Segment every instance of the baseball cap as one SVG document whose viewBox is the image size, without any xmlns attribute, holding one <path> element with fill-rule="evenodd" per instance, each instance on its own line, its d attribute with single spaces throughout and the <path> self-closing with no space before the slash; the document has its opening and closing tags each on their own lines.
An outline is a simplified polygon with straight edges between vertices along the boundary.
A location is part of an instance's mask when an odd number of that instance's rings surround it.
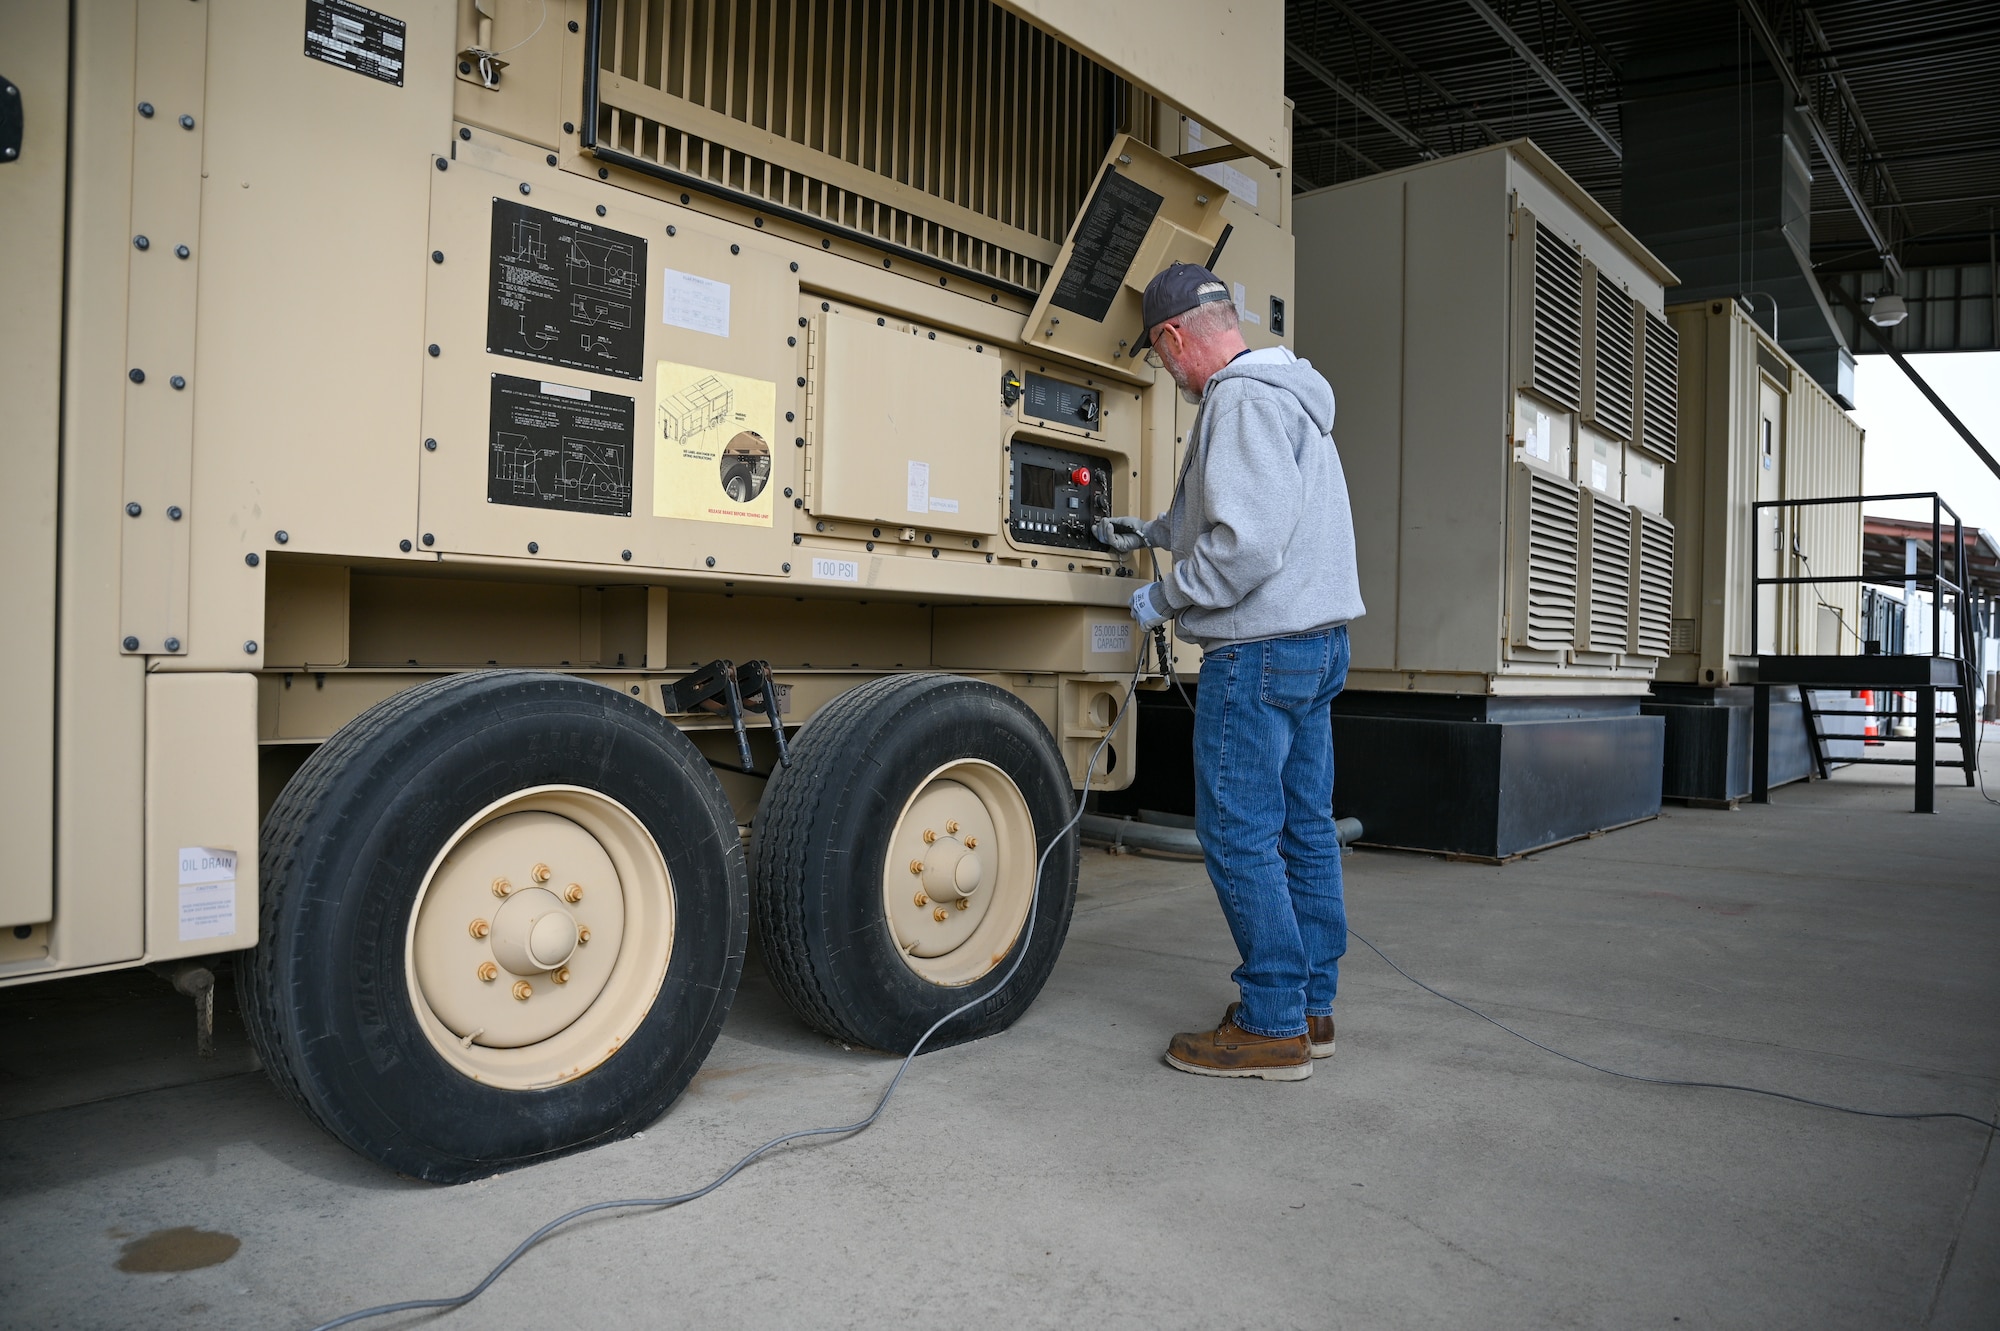
<svg viewBox="0 0 2000 1331">
<path fill-rule="evenodd" d="M 1150 330 L 1161 323 L 1206 303 L 1231 300 L 1227 286 L 1206 267 L 1177 261 L 1151 279 L 1144 291 L 1142 299 L 1142 330 L 1131 355 L 1137 357 L 1150 347 Z"/>
</svg>

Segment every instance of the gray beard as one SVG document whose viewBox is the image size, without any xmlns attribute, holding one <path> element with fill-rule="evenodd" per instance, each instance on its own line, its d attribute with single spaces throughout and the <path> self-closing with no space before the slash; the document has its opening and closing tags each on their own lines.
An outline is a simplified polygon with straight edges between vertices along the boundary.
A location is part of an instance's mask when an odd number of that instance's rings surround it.
<svg viewBox="0 0 2000 1331">
<path fill-rule="evenodd" d="M 1200 406 L 1203 400 L 1203 395 L 1185 387 L 1179 387 L 1179 393 L 1183 400 L 1190 405 Z"/>
</svg>

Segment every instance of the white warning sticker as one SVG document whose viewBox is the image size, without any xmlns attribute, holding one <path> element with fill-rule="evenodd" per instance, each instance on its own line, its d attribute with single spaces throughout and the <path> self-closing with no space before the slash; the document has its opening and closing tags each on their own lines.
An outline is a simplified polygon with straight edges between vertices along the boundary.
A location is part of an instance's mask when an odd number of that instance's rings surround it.
<svg viewBox="0 0 2000 1331">
<path fill-rule="evenodd" d="M 227 937 L 236 933 L 236 882 L 228 881 L 192 884 L 178 888 L 178 938 L 182 941 Z"/>
<path fill-rule="evenodd" d="M 1604 461 L 1593 459 L 1591 463 L 1591 483 L 1594 488 L 1600 491 L 1609 492 L 1610 488 L 1608 467 Z"/>
<path fill-rule="evenodd" d="M 233 881 L 237 875 L 237 852 L 233 850 L 208 847 L 182 847 L 179 852 L 178 883 L 183 886 Z"/>
<path fill-rule="evenodd" d="M 667 324 L 724 338 L 729 337 L 731 292 L 730 284 L 669 268 L 664 270 L 662 288 L 662 319 Z"/>
<path fill-rule="evenodd" d="M 1091 622 L 1090 653 L 1095 654 L 1128 654 L 1131 650 L 1133 625 L 1129 622 Z"/>
<path fill-rule="evenodd" d="M 929 484 L 929 463 L 912 460 L 907 463 L 907 492 L 906 507 L 909 512 L 922 513 L 930 512 Z"/>
<path fill-rule="evenodd" d="M 852 583 L 859 583 L 859 570 L 857 561 L 818 557 L 812 559 L 812 577 L 816 579 Z"/>
<path fill-rule="evenodd" d="M 929 511 L 941 513 L 956 514 L 960 511 L 959 501 L 955 499 L 946 499 L 932 496 L 929 500 Z"/>
</svg>

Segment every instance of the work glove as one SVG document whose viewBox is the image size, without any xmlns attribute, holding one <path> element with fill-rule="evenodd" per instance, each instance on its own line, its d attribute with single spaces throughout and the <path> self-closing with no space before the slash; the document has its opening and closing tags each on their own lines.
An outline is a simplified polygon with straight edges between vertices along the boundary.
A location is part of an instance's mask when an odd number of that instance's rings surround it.
<svg viewBox="0 0 2000 1331">
<path fill-rule="evenodd" d="M 1162 593 L 1161 584 L 1154 582 L 1142 586 L 1134 592 L 1130 599 L 1130 612 L 1144 632 L 1173 618 L 1174 611 L 1168 606 Z"/>
<path fill-rule="evenodd" d="M 1092 533 L 1101 542 L 1117 552 L 1124 553 L 1140 549 L 1146 545 L 1143 522 L 1135 517 L 1098 518 L 1092 525 Z"/>
</svg>

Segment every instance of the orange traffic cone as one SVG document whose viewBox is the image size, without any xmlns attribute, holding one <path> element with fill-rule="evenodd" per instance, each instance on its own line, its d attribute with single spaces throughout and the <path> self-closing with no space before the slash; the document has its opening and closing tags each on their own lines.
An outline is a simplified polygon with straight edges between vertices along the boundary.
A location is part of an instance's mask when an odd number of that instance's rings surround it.
<svg viewBox="0 0 2000 1331">
<path fill-rule="evenodd" d="M 1871 690 L 1862 690 L 1859 695 L 1866 713 L 1864 721 L 1864 746 L 1880 746 L 1883 741 L 1879 738 L 1878 721 L 1874 714 L 1875 706 L 1875 693 Z"/>
</svg>

